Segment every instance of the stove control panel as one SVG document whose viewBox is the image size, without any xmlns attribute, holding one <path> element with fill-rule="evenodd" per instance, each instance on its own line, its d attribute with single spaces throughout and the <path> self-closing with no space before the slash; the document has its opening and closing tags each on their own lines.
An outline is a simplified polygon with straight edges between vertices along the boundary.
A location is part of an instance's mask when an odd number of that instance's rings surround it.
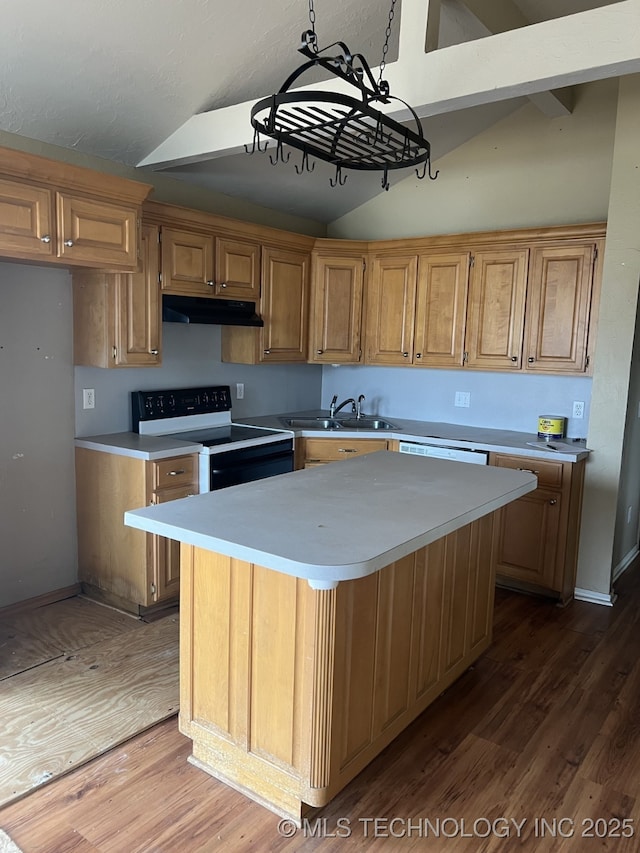
<svg viewBox="0 0 640 853">
<path fill-rule="evenodd" d="M 133 432 L 139 432 L 139 423 L 143 421 L 159 420 L 177 417 L 231 411 L 231 395 L 229 386 L 208 386 L 196 388 L 131 392 L 132 416 L 132 428 Z"/>
</svg>

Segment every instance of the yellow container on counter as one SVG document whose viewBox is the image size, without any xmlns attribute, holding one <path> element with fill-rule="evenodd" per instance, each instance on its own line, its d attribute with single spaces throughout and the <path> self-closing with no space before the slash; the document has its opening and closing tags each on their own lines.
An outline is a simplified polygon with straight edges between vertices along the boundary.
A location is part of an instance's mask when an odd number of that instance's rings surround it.
<svg viewBox="0 0 640 853">
<path fill-rule="evenodd" d="M 566 428 L 566 418 L 562 416 L 547 416 L 539 416 L 538 421 L 538 437 L 548 441 L 561 439 L 564 437 Z"/>
</svg>

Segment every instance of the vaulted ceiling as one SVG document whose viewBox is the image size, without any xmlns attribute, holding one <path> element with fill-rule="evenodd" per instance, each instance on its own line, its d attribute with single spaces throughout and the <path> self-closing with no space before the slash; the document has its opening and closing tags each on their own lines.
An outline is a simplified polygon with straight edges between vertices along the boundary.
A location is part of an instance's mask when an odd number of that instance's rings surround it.
<svg viewBox="0 0 640 853">
<path fill-rule="evenodd" d="M 62 5 L 48 0 L 3 0 L 0 34 L 0 129 L 130 165 L 162 169 L 177 178 L 277 209 L 328 222 L 382 191 L 378 174 L 350 174 L 346 186 L 331 188 L 327 179 L 334 171 L 320 162 L 312 174 L 297 176 L 294 164 L 271 166 L 268 154 L 245 155 L 242 144 L 252 138 L 246 112 L 252 101 L 276 91 L 302 59 L 297 49 L 302 31 L 309 28 L 309 0 L 66 0 Z M 435 160 L 531 99 L 550 117 L 571 111 L 571 93 L 563 85 L 636 70 L 622 32 L 617 39 L 626 43 L 585 67 L 584 60 L 572 63 L 559 56 L 555 77 L 564 88 L 549 95 L 552 79 L 531 67 L 523 68 L 524 77 L 503 88 L 487 82 L 484 92 L 465 81 L 457 98 L 449 51 L 492 34 L 522 32 L 532 23 L 546 26 L 541 51 L 556 32 L 543 23 L 572 15 L 577 26 L 589 10 L 617 6 L 636 21 L 640 0 L 429 0 L 397 0 L 388 59 L 388 76 L 393 92 L 418 107 Z M 374 69 L 380 60 L 391 0 L 315 0 L 316 29 L 321 48 L 339 40 L 366 56 Z M 490 66 L 496 56 L 509 53 L 510 43 L 498 36 L 485 42 L 496 47 L 483 58 L 482 46 L 474 53 L 481 66 Z M 430 75 L 449 94 L 441 100 L 425 88 Z M 525 49 L 522 41 L 515 46 L 514 67 Z M 407 89 L 421 100 L 417 104 L 407 97 Z M 496 72 L 509 79 L 502 66 Z M 447 73 L 446 85 L 437 77 Z M 566 44 L 565 30 L 558 37 Z"/>
</svg>

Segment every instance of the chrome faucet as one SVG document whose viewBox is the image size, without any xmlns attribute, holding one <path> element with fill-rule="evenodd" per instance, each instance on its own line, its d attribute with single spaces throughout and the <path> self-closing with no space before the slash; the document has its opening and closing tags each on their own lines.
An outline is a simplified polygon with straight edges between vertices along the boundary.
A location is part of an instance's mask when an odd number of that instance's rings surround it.
<svg viewBox="0 0 640 853">
<path fill-rule="evenodd" d="M 352 413 L 357 415 L 356 401 L 352 398 L 346 399 L 336 407 L 337 398 L 337 394 L 333 396 L 330 406 L 330 417 L 334 417 L 340 410 L 350 403 L 352 404 Z"/>
<path fill-rule="evenodd" d="M 360 394 L 356 403 L 356 419 L 360 419 L 362 416 L 361 403 L 366 399 L 365 395 L 361 394 L 361 396 Z"/>
</svg>

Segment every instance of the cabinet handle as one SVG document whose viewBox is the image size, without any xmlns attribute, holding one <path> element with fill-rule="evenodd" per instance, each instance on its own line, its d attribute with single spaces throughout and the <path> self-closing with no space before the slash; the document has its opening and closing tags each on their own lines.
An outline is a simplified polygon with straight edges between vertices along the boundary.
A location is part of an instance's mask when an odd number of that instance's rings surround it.
<svg viewBox="0 0 640 853">
<path fill-rule="evenodd" d="M 167 472 L 167 476 L 174 476 L 181 475 L 185 473 L 186 473 L 185 469 L 177 469 L 179 470 L 175 470 Z"/>
<path fill-rule="evenodd" d="M 45 235 L 40 238 L 40 241 L 47 244 L 51 242 L 51 238 L 50 235 Z"/>
<path fill-rule="evenodd" d="M 537 470 L 534 470 L 526 468 L 517 468 L 517 470 L 528 473 L 531 473 L 537 476 L 540 474 Z"/>
<path fill-rule="evenodd" d="M 533 363 L 535 360 L 535 358 L 534 357 L 530 357 L 527 359 L 529 363 Z"/>
<path fill-rule="evenodd" d="M 73 240 L 69 239 L 68 239 L 64 241 L 64 245 L 67 247 L 73 247 L 74 243 Z"/>
<path fill-rule="evenodd" d="M 158 349 L 152 349 L 149 351 L 151 355 L 158 355 L 159 351 Z"/>
<path fill-rule="evenodd" d="M 271 353 L 271 351 L 270 349 L 266 349 L 263 351 L 265 355 L 267 355 Z"/>
<path fill-rule="evenodd" d="M 223 282 L 224 283 L 220 283 L 220 287 L 222 288 L 226 288 L 227 287 L 227 283 Z"/>
<path fill-rule="evenodd" d="M 323 354 L 324 351 L 322 349 L 318 349 L 317 351 L 316 349 L 316 354 Z"/>
<path fill-rule="evenodd" d="M 352 448 L 348 448 L 342 449 L 344 448 L 339 448 L 338 451 L 340 453 L 356 453 L 359 451 L 356 449 Z"/>
<path fill-rule="evenodd" d="M 208 286 L 213 287 L 215 286 L 215 281 L 213 280 L 207 280 L 206 283 Z"/>
<path fill-rule="evenodd" d="M 512 362 L 516 362 L 518 361 L 518 357 L 516 356 L 512 356 L 511 359 Z"/>
<path fill-rule="evenodd" d="M 550 499 L 548 503 L 552 506 L 557 504 L 557 499 Z"/>
<path fill-rule="evenodd" d="M 408 358 L 409 353 L 407 352 L 403 352 L 402 354 L 404 358 Z"/>
<path fill-rule="evenodd" d="M 421 353 L 416 353 L 416 359 L 421 359 Z"/>
</svg>

